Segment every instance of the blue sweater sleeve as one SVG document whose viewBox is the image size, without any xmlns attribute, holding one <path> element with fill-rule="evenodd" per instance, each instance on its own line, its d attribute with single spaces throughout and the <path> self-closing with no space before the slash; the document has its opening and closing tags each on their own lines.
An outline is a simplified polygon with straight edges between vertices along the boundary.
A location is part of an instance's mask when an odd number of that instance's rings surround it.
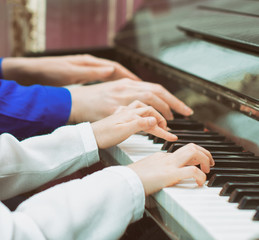
<svg viewBox="0 0 259 240">
<path fill-rule="evenodd" d="M 56 128 L 65 124 L 69 117 L 71 109 L 71 97 L 70 93 L 67 89 L 59 87 L 54 87 L 37 85 L 33 85 L 28 87 L 22 86 L 13 81 L 9 81 L 0 79 L 0 134 L 5 132 L 10 133 L 20 139 L 26 138 L 34 135 L 47 133 L 52 131 Z"/>
<path fill-rule="evenodd" d="M 2 64 L 2 62 L 3 58 L 0 58 L 0 79 L 4 78 L 3 77 Z"/>
</svg>

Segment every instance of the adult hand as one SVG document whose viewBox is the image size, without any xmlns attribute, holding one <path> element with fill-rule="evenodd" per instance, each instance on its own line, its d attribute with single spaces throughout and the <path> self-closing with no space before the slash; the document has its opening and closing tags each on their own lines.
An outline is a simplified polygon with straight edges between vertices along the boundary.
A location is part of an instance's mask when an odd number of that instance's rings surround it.
<svg viewBox="0 0 259 240">
<path fill-rule="evenodd" d="M 169 120 L 173 118 L 171 110 L 172 109 L 181 114 L 187 116 L 192 114 L 192 110 L 181 101 L 174 96 L 163 87 L 161 85 L 147 82 L 137 81 L 126 79 L 122 79 L 116 81 L 98 84 L 87 86 L 83 86 L 70 89 L 72 97 L 72 108 L 69 122 L 73 122 L 77 123 L 85 121 L 96 121 L 112 114 L 121 106 L 126 106 L 135 100 L 138 100 L 153 107 L 162 114 L 165 118 Z"/>
<path fill-rule="evenodd" d="M 210 170 L 210 166 L 214 166 L 214 161 L 210 153 L 205 149 L 197 145 L 193 144 L 188 144 L 173 153 L 166 153 L 162 152 L 156 153 L 152 155 L 134 163 L 128 166 L 129 167 L 136 172 L 136 173 L 140 178 L 143 184 L 146 196 L 152 194 L 162 189 L 162 188 L 171 186 L 176 184 L 180 182 L 181 180 L 189 178 L 194 178 L 199 186 L 203 185 L 206 181 L 206 177 L 205 173 L 208 173 Z M 200 165 L 201 169 L 195 166 L 188 166 L 191 165 Z"/>
<path fill-rule="evenodd" d="M 83 55 L 76 55 L 56 57 L 23 58 L 4 58 L 2 65 L 4 78 L 8 80 L 15 80 L 24 85 L 38 84 L 56 86 L 61 86 L 73 84 L 82 84 L 96 80 L 105 81 L 116 80 L 122 78 L 130 78 L 134 80 L 141 81 L 139 78 L 117 62 L 95 57 L 87 54 Z"/>
<path fill-rule="evenodd" d="M 92 123 L 92 127 L 96 140 L 98 147 L 102 149 L 110 147 L 115 145 L 123 141 L 133 134 L 140 131 L 144 131 L 165 139 L 169 141 L 173 141 L 177 140 L 177 137 L 167 131 L 167 125 L 166 121 L 155 109 L 150 106 L 146 106 L 139 102 L 135 102 L 129 106 L 122 109 L 118 112 L 108 117 L 96 122 Z"/>
</svg>

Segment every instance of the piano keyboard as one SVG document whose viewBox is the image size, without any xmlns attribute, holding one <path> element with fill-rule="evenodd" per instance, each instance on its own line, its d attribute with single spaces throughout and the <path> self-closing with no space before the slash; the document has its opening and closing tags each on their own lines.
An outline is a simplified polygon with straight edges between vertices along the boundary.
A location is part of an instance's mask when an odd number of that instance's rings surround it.
<svg viewBox="0 0 259 240">
<path fill-rule="evenodd" d="M 199 123 L 192 120 L 178 119 L 168 123 L 179 138 L 176 143 L 169 143 L 153 136 L 134 135 L 129 138 L 117 146 L 107 150 L 112 157 L 121 165 L 126 165 L 139 160 L 158 151 L 168 151 L 172 152 L 191 141 L 193 141 L 211 151 L 215 161 L 215 165 L 211 170 L 207 177 L 208 180 L 203 187 L 198 187 L 193 179 L 185 180 L 174 186 L 164 189 L 153 196 L 155 200 L 167 213 L 171 217 L 175 220 L 195 239 L 202 239 L 206 240 L 213 239 L 259 239 L 259 157 L 254 156 L 254 154 L 249 152 L 244 152 L 240 146 L 236 146 L 233 142 L 226 141 L 224 137 L 214 132 L 204 131 L 204 127 Z"/>
</svg>

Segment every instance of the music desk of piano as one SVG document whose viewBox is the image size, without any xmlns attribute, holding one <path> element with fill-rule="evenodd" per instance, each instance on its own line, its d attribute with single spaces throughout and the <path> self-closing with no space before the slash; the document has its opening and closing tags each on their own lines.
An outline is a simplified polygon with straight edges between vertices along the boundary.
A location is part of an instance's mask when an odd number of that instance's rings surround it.
<svg viewBox="0 0 259 240">
<path fill-rule="evenodd" d="M 145 80 L 161 84 L 193 108 L 195 112 L 193 118 L 204 123 L 208 129 L 219 132 L 229 140 L 243 147 L 245 152 L 250 151 L 259 156 L 259 23 L 259 1 L 253 0 L 219 0 L 215 1 L 201 0 L 176 0 L 166 1 L 158 0 L 148 2 L 136 14 L 132 20 L 116 35 L 115 46 L 118 60 Z M 190 179 L 170 188 L 166 188 L 148 199 L 146 211 L 153 217 L 172 239 L 259 239 L 259 221 L 253 221 L 256 210 L 241 210 L 237 208 L 238 203 L 228 203 L 229 197 L 219 196 L 222 187 L 211 188 L 206 185 L 199 187 Z M 115 147 L 102 152 L 103 159 L 107 159 L 107 164 L 129 164 L 153 153 L 161 150 L 162 144 L 155 144 L 145 136 L 139 135 L 134 135 L 124 142 Z"/>
</svg>

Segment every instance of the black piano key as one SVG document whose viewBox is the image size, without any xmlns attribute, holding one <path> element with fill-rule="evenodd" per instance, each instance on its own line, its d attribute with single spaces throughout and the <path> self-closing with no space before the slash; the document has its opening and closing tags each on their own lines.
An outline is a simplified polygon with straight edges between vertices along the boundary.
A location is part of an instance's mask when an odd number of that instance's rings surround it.
<svg viewBox="0 0 259 240">
<path fill-rule="evenodd" d="M 167 120 L 167 124 L 182 123 L 182 122 L 187 123 L 199 123 L 195 120 L 186 118 L 178 118 L 180 119 Z"/>
<path fill-rule="evenodd" d="M 153 140 L 155 137 L 154 135 L 150 134 L 149 133 L 148 138 L 149 140 Z"/>
<path fill-rule="evenodd" d="M 221 159 L 229 161 L 236 160 L 242 160 L 246 159 L 244 160 L 255 161 L 259 161 L 259 157 L 255 156 L 251 156 L 237 155 L 215 155 L 214 158 L 214 160 Z"/>
<path fill-rule="evenodd" d="M 232 192 L 228 201 L 232 203 L 236 203 L 240 201 L 244 196 L 255 196 L 259 197 L 259 189 L 249 188 L 247 189 L 236 189 Z"/>
<path fill-rule="evenodd" d="M 227 182 L 259 182 L 259 174 L 215 174 L 209 179 L 208 186 L 209 187 L 221 187 Z"/>
<path fill-rule="evenodd" d="M 234 146 L 234 143 L 232 142 L 224 142 L 217 140 L 208 140 L 211 138 L 209 138 L 205 140 L 194 140 L 196 139 L 188 140 L 184 140 L 180 139 L 171 143 L 175 143 L 184 144 L 193 143 L 201 145 L 227 145 Z M 155 144 L 160 143 L 165 143 L 166 141 L 167 140 L 158 137 L 154 137 L 153 140 L 153 141 Z M 235 150 L 242 149 L 241 147 L 235 147 Z M 165 148 L 164 150 L 166 150 Z"/>
<path fill-rule="evenodd" d="M 239 189 L 255 188 L 259 189 L 259 182 L 238 182 L 240 183 L 236 182 L 228 182 L 224 184 L 222 189 L 219 195 L 222 196 L 230 196 L 230 195 L 234 190 L 238 188 Z"/>
<path fill-rule="evenodd" d="M 210 179 L 212 175 L 217 174 L 258 174 L 259 176 L 259 169 L 243 168 L 224 168 L 216 167 L 212 167 L 207 175 L 207 178 Z"/>
<path fill-rule="evenodd" d="M 169 130 L 169 132 L 176 134 L 194 134 L 209 135 L 220 135 L 217 132 L 209 131 L 193 130 Z"/>
<path fill-rule="evenodd" d="M 241 146 L 233 145 L 227 145 L 229 144 L 221 145 L 217 145 L 201 144 L 197 144 L 200 146 L 208 150 L 209 151 L 218 151 L 235 152 L 243 151 L 243 148 Z"/>
<path fill-rule="evenodd" d="M 174 142 L 171 143 L 173 143 L 177 144 L 175 143 L 184 144 L 193 143 L 203 145 L 231 145 L 231 146 L 236 144 L 232 142 L 225 142 L 213 140 L 178 140 Z"/>
<path fill-rule="evenodd" d="M 256 209 L 256 212 L 253 218 L 254 221 L 259 221 L 259 205 Z"/>
<path fill-rule="evenodd" d="M 222 156 L 226 158 L 227 156 L 228 155 L 229 155 L 235 158 L 236 157 L 241 156 L 239 157 L 250 156 L 254 156 L 254 154 L 250 152 L 234 152 L 218 151 L 210 151 L 210 152 L 214 159 L 214 157 Z"/>
<path fill-rule="evenodd" d="M 181 140 L 210 140 L 221 141 L 225 140 L 225 137 L 220 135 L 210 134 L 189 134 L 181 133 L 179 134 L 175 133 L 176 136 L 177 134 L 178 139 Z M 174 132 L 173 130 L 172 132 Z"/>
<path fill-rule="evenodd" d="M 200 144 L 198 145 L 208 150 L 209 151 L 218 151 L 235 152 L 241 151 L 244 149 L 240 146 L 232 145 L 212 145 L 204 144 Z M 184 146 L 186 144 L 182 144 L 174 143 L 176 144 L 172 144 L 168 150 L 168 152 L 173 152 L 180 148 Z"/>
<path fill-rule="evenodd" d="M 186 117 L 178 113 L 172 111 L 174 118 L 175 119 L 186 119 Z"/>
<path fill-rule="evenodd" d="M 208 141 L 200 140 L 178 140 L 173 142 L 167 141 L 165 141 L 162 147 L 162 150 L 168 150 L 169 148 L 172 144 L 183 144 L 194 143 L 199 145 L 201 144 L 206 145 L 204 144 L 211 145 L 234 145 L 234 143 L 232 142 L 213 141 L 209 140 Z"/>
<path fill-rule="evenodd" d="M 165 141 L 161 149 L 162 150 L 168 150 L 170 147 L 174 142 L 166 141 Z"/>
<path fill-rule="evenodd" d="M 240 209 L 254 209 L 258 207 L 259 205 L 259 196 L 244 196 L 240 201 L 238 207 Z"/>
<path fill-rule="evenodd" d="M 188 121 L 184 122 L 186 121 L 177 121 L 171 120 L 173 121 L 167 121 L 167 126 L 173 130 L 202 130 L 204 129 L 204 125 L 201 123 Z"/>
<path fill-rule="evenodd" d="M 220 136 L 218 133 L 214 132 L 208 132 L 197 130 L 173 130 L 175 131 L 170 130 L 168 131 L 178 136 L 178 138 L 182 139 L 191 140 L 206 140 L 221 141 L 225 139 L 225 137 L 224 136 Z M 153 134 L 148 134 L 148 138 L 149 140 L 153 140 L 156 136 L 152 135 Z"/>
<path fill-rule="evenodd" d="M 247 168 L 255 168 L 259 169 L 259 161 L 255 161 L 251 160 L 251 161 L 244 159 L 240 160 L 236 160 L 218 159 L 214 159 L 216 168 L 217 167 L 224 167 Z"/>
<path fill-rule="evenodd" d="M 156 137 L 153 139 L 153 143 L 156 144 L 164 143 L 166 140 L 162 138 Z"/>
</svg>

